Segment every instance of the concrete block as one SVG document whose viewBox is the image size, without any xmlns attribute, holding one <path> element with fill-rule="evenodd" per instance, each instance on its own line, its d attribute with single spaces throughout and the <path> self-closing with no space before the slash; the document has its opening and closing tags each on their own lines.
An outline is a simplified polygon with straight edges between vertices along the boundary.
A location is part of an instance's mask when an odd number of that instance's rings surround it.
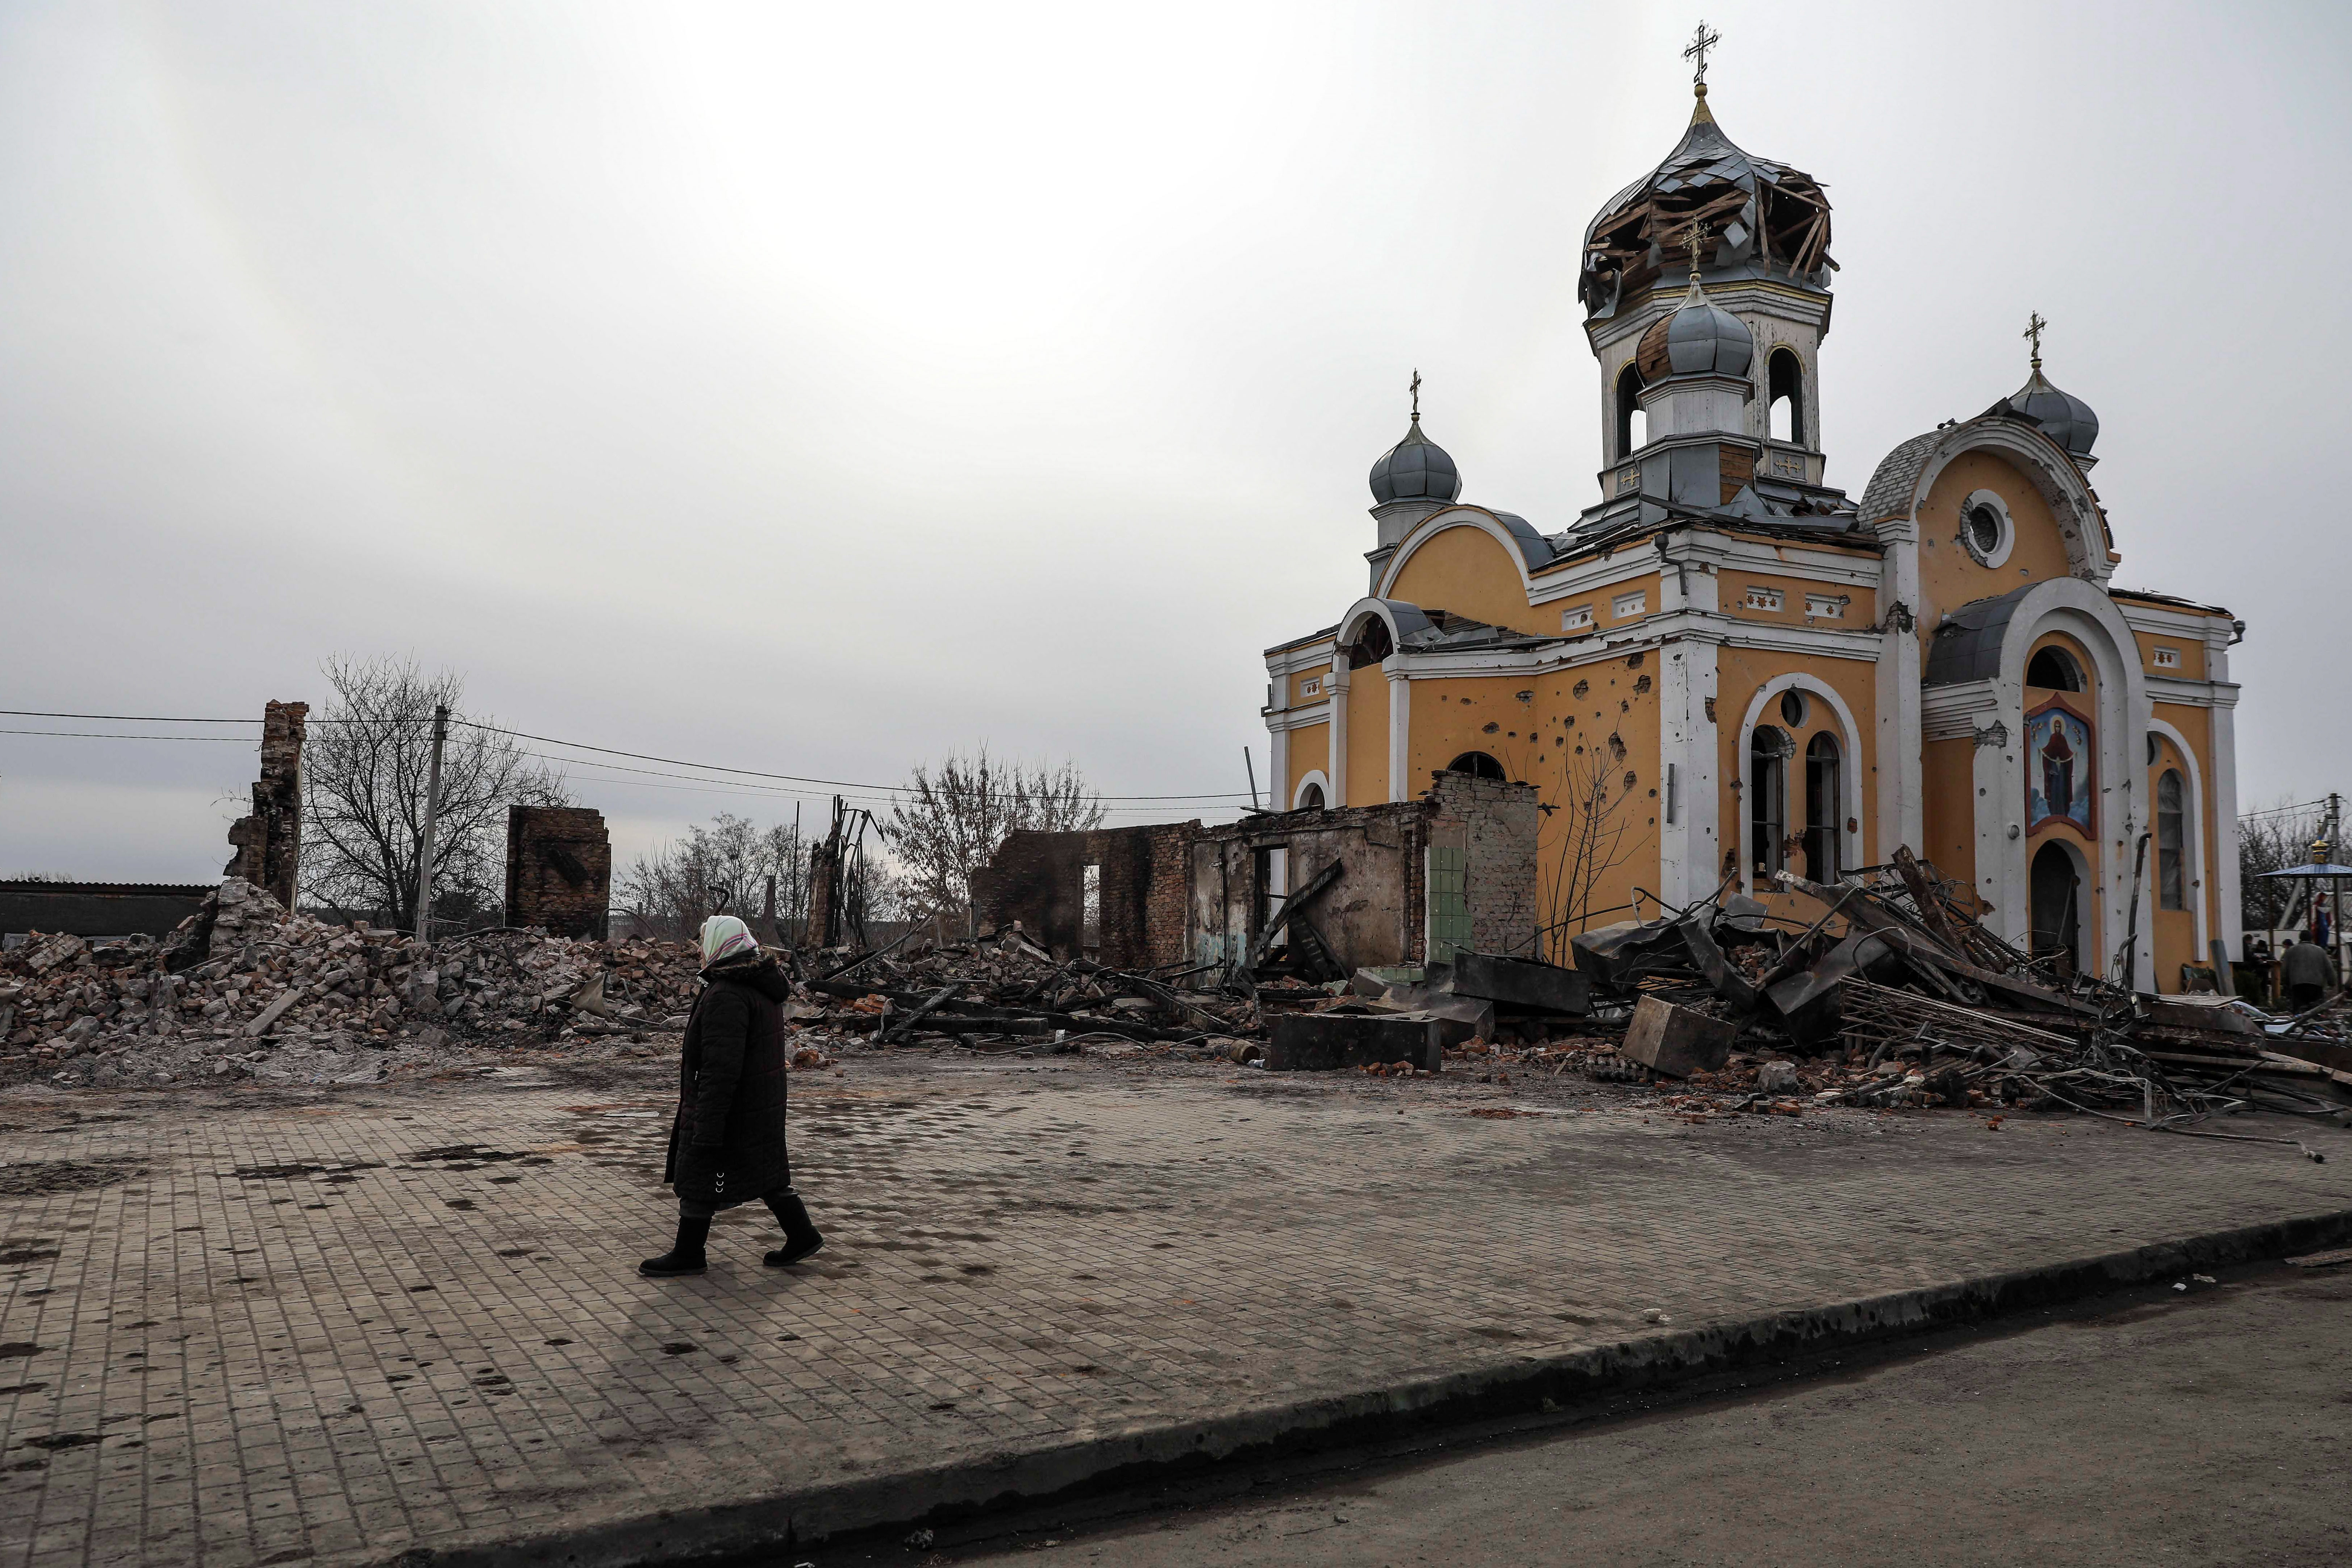
<svg viewBox="0 0 2352 1568">
<path fill-rule="evenodd" d="M 1265 1059 L 1267 1071 L 1330 1070 L 1404 1060 L 1433 1073 L 1442 1069 L 1444 1036 L 1450 1022 L 1419 1012 L 1397 1014 L 1291 1014 L 1274 1018 Z"/>
<path fill-rule="evenodd" d="M 1465 952 L 1452 959 L 1449 990 L 1456 996 L 1488 1000 L 1504 1011 L 1581 1016 L 1590 1013 L 1590 980 L 1574 969 L 1512 956 Z"/>
<path fill-rule="evenodd" d="M 1650 994 L 1639 1000 L 1620 1050 L 1625 1058 L 1649 1067 L 1661 1075 L 1686 1078 L 1696 1072 L 1720 1069 L 1727 1060 L 1737 1028 L 1732 1023 L 1675 1005 Z"/>
</svg>

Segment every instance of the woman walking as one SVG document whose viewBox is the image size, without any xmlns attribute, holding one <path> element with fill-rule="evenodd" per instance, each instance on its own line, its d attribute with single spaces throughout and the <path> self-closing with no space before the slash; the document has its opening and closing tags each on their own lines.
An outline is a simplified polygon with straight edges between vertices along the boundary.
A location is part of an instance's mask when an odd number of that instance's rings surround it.
<svg viewBox="0 0 2352 1568">
<path fill-rule="evenodd" d="M 824 1241 L 791 1184 L 786 1142 L 787 1066 L 782 1004 L 790 994 L 790 983 L 738 918 L 721 915 L 707 919 L 700 932 L 704 988 L 691 1011 L 683 1041 L 679 1105 L 673 1122 L 665 1176 L 680 1200 L 677 1234 L 671 1252 L 640 1263 L 640 1273 L 656 1279 L 701 1274 L 707 1267 L 705 1246 L 712 1219 L 719 1209 L 763 1201 L 783 1227 L 785 1245 L 764 1255 L 767 1266 L 787 1267 L 818 1251 Z"/>
</svg>

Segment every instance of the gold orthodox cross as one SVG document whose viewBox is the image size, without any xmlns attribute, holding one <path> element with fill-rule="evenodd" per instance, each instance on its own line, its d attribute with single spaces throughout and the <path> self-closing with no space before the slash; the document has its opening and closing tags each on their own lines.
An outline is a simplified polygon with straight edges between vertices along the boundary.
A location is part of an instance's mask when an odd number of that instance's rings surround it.
<svg viewBox="0 0 2352 1568">
<path fill-rule="evenodd" d="M 2032 366 L 2038 371 L 2041 364 L 2040 343 L 2041 335 L 2048 323 L 2036 312 L 2031 313 L 2028 327 L 2022 335 L 2032 342 Z"/>
<path fill-rule="evenodd" d="M 1683 58 L 1696 61 L 1695 82 L 1704 85 L 1706 65 L 1706 52 L 1720 42 L 1720 34 L 1713 31 L 1701 19 L 1695 33 L 1692 44 L 1683 51 Z"/>
<path fill-rule="evenodd" d="M 1412 401 L 1412 422 L 1418 424 L 1418 395 L 1421 381 L 1417 368 L 1413 371 L 1410 387 Z"/>
<path fill-rule="evenodd" d="M 1694 217 L 1689 233 L 1689 247 L 1692 281 L 1696 284 L 1699 282 L 1702 261 L 1702 250 L 1705 236 L 1704 221 Z"/>
</svg>

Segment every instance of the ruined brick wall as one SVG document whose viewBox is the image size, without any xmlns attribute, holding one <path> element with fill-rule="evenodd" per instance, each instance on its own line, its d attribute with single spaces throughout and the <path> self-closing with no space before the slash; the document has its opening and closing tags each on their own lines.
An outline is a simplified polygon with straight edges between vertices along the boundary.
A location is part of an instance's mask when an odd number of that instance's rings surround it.
<svg viewBox="0 0 2352 1568">
<path fill-rule="evenodd" d="M 506 885 L 506 921 L 510 926 L 545 929 L 551 935 L 604 939 L 609 934 L 609 904 L 612 856 L 608 834 L 600 812 L 590 808 L 516 806 L 509 807 Z"/>
<path fill-rule="evenodd" d="M 1150 880 L 1141 912 L 1143 947 L 1151 966 L 1188 963 L 1186 923 L 1192 849 L 1202 828 L 1196 820 L 1181 824 L 1162 825 L 1141 830 L 1149 834 Z"/>
<path fill-rule="evenodd" d="M 1537 842 L 1539 829 L 1538 792 L 1530 784 L 1477 778 L 1463 773 L 1441 773 L 1427 796 L 1430 832 L 1458 835 L 1467 848 L 1466 894 L 1475 951 L 1537 956 L 1534 936 L 1541 922 L 1537 885 Z"/>
<path fill-rule="evenodd" d="M 1099 868 L 1097 959 L 1113 968 L 1139 969 L 1176 963 L 1182 955 L 1188 848 L 1200 826 L 1193 822 L 1066 833 L 1018 832 L 1009 836 L 989 866 L 974 877 L 972 887 L 976 920 L 982 930 L 997 929 L 1017 920 L 1029 936 L 1059 957 L 1076 956 L 1084 948 L 1085 875 L 1088 865 Z"/>
<path fill-rule="evenodd" d="M 260 751 L 260 777 L 252 786 L 253 813 L 232 825 L 228 837 L 234 851 L 223 876 L 238 877 L 266 891 L 289 910 L 296 907 L 301 816 L 300 764 L 308 710 L 306 703 L 267 701 Z"/>
<path fill-rule="evenodd" d="M 1422 935 L 1420 885 L 1424 838 L 1420 823 L 1431 809 L 1424 801 L 1262 815 L 1202 832 L 1191 860 L 1187 948 L 1191 963 L 1223 962 L 1240 958 L 1267 900 L 1259 882 L 1259 852 L 1277 847 L 1286 851 L 1286 889 L 1296 892 L 1335 859 L 1344 867 L 1339 881 L 1317 896 L 1304 911 L 1343 967 L 1417 962 Z"/>
</svg>

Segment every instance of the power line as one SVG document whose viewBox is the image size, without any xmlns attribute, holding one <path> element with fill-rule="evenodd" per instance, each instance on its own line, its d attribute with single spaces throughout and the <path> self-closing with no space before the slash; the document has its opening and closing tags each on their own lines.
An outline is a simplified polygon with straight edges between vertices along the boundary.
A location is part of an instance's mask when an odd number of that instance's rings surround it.
<svg viewBox="0 0 2352 1568">
<path fill-rule="evenodd" d="M 176 742 L 223 742 L 252 744 L 250 738 L 239 736 L 197 735 L 150 735 L 121 733 L 57 731 L 38 730 L 0 729 L 0 734 L 74 738 Z"/>
<path fill-rule="evenodd" d="M 583 751 L 698 770 L 703 773 L 727 773 L 867 793 L 870 797 L 893 801 L 912 792 L 912 786 L 834 780 L 703 763 L 562 740 L 457 718 L 453 721 L 484 732 Z M 0 710 L 0 715 L 136 722 L 226 724 L 259 724 L 258 720 L 77 713 Z M 1101 802 L 1213 802 L 1247 798 L 1247 792 L 1195 792 L 1183 794 L 1094 796 Z M 169 741 L 241 741 L 243 736 L 152 736 L 0 729 L 0 734 L 40 735 L 59 738 L 127 739 Z M 584 760 L 541 756 L 542 760 L 581 766 L 592 765 Z M 308 722 L 324 724 L 351 721 L 321 719 Z M 430 722 L 395 720 L 389 722 Z"/>
<path fill-rule="evenodd" d="M 93 721 L 152 722 L 161 723 L 260 724 L 262 721 L 251 718 L 220 719 L 26 710 L 0 710 L 0 716 L 29 717 Z"/>
<path fill-rule="evenodd" d="M 471 721 L 457 720 L 467 727 L 509 737 L 611 755 L 719 773 L 840 788 L 878 792 L 894 796 L 912 793 L 912 786 L 834 780 L 710 764 L 577 742 L 511 730 Z M 1236 799 L 1246 797 L 1247 792 L 1194 792 L 1182 794 L 1134 795 L 1101 795 L 1095 797 L 1103 801 L 1181 801 Z"/>
</svg>

